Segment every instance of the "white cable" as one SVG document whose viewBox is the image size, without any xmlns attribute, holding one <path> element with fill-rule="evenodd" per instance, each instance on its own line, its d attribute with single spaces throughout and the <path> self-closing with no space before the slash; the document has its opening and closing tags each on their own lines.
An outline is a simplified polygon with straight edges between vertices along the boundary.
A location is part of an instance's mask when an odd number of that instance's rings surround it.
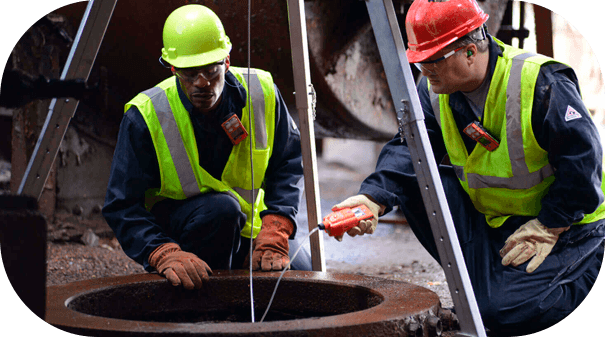
<svg viewBox="0 0 605 337">
<path fill-rule="evenodd" d="M 253 236 L 255 209 L 254 177 L 254 172 L 252 150 L 252 133 L 253 133 L 251 125 L 252 116 L 251 109 L 250 79 L 250 72 L 251 68 L 250 64 L 251 56 L 250 52 L 251 48 L 251 0 L 248 0 L 248 53 L 247 57 L 248 65 L 247 81 L 248 85 L 247 95 L 248 99 L 248 128 L 251 139 L 249 139 L 250 147 L 250 154 L 251 192 L 252 196 L 251 201 L 251 213 L 250 222 L 251 226 L 250 233 L 249 266 L 250 288 L 251 318 L 251 323 L 255 322 L 254 300 L 253 291 L 253 270 L 252 266 L 253 256 L 252 257 L 253 249 Z"/>
<path fill-rule="evenodd" d="M 296 251 L 292 257 L 292 258 L 288 264 L 283 270 L 278 279 L 271 297 L 266 309 L 260 321 L 261 322 L 263 322 L 265 317 L 267 314 L 272 304 L 275 295 L 279 284 L 281 279 L 286 271 L 289 269 L 291 264 L 294 260 L 303 246 L 306 241 L 307 243 L 310 239 L 308 238 L 314 233 L 319 230 L 319 228 L 315 228 L 309 233 L 303 242 Z"/>
</svg>

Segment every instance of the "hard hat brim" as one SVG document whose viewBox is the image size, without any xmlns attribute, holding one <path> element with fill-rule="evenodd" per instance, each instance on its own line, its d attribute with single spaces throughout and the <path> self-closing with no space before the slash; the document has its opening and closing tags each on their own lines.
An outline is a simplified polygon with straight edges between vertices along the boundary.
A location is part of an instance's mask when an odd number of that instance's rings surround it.
<svg viewBox="0 0 605 337">
<path fill-rule="evenodd" d="M 218 62 L 224 59 L 229 55 L 231 48 L 226 49 L 218 48 L 216 49 L 202 54 L 192 55 L 185 55 L 172 58 L 165 56 L 164 49 L 162 49 L 163 53 L 162 58 L 173 66 L 177 68 L 183 68 L 198 67 Z"/>
<path fill-rule="evenodd" d="M 420 51 L 416 51 L 409 48 L 406 51 L 406 55 L 409 63 L 413 63 L 422 62 L 428 59 L 445 47 L 458 39 L 457 37 L 447 42 L 440 45 L 435 46 L 432 48 Z"/>
</svg>

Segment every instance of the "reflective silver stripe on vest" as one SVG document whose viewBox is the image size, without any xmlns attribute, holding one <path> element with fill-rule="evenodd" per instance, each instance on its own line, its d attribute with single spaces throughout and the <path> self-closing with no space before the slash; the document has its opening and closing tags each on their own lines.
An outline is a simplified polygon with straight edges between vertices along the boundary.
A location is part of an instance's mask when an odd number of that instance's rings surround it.
<svg viewBox="0 0 605 337">
<path fill-rule="evenodd" d="M 525 155 L 523 145 L 523 140 L 521 122 L 521 78 L 524 61 L 528 58 L 535 55 L 531 53 L 524 53 L 513 58 L 507 88 L 506 113 L 507 123 L 506 127 L 507 133 L 508 148 L 512 169 L 513 176 L 529 174 L 529 170 L 525 161 Z"/>
<path fill-rule="evenodd" d="M 261 84 L 255 69 L 250 69 L 250 82 L 248 86 L 252 103 L 255 125 L 255 129 L 256 149 L 267 149 L 267 137 L 265 121 L 265 102 L 264 95 Z M 242 72 L 244 79 L 248 80 L 248 69 L 244 68 Z"/>
<path fill-rule="evenodd" d="M 251 204 L 254 201 L 252 200 L 257 200 L 259 189 L 254 189 L 254 199 L 252 198 L 252 194 L 250 190 L 243 189 L 238 187 L 233 187 L 234 190 L 247 202 Z"/>
<path fill-rule="evenodd" d="M 506 117 L 506 125 L 507 141 L 513 177 L 508 178 L 489 176 L 485 176 L 477 174 L 467 174 L 468 186 L 473 189 L 484 188 L 527 189 L 537 185 L 550 176 L 554 174 L 553 167 L 549 164 L 537 171 L 530 173 L 525 158 L 521 120 L 521 103 L 522 71 L 524 62 L 527 58 L 537 55 L 532 53 L 525 53 L 514 57 L 512 60 L 512 66 L 507 86 Z M 439 96 L 430 91 L 431 103 L 436 116 L 440 116 Z M 458 177 L 464 177 L 464 169 L 460 166 L 453 166 Z M 440 126 L 440 118 L 436 117 Z M 434 96 L 437 96 L 436 102 Z"/>
<path fill-rule="evenodd" d="M 528 189 L 537 185 L 545 179 L 553 174 L 552 166 L 548 165 L 541 169 L 526 176 L 515 176 L 507 178 L 488 176 L 484 176 L 476 174 L 467 173 L 470 188 L 478 189 L 479 188 L 496 188 L 519 189 Z"/>
<path fill-rule="evenodd" d="M 440 110 L 440 105 L 439 94 L 434 93 L 429 87 L 429 96 L 432 108 L 439 127 L 441 127 Z M 452 166 L 458 178 L 462 181 L 466 181 L 464 170 L 463 166 L 460 166 L 452 164 Z"/>
<path fill-rule="evenodd" d="M 466 181 L 466 178 L 464 172 L 464 168 L 463 166 L 453 165 L 452 163 L 452 166 L 458 178 L 462 181 Z"/>
<path fill-rule="evenodd" d="M 434 93 L 429 87 L 429 95 L 434 114 L 438 124 L 441 128 L 440 111 L 440 105 L 439 94 Z"/>
<path fill-rule="evenodd" d="M 181 184 L 184 193 L 187 198 L 199 194 L 200 192 L 194 173 L 175 119 L 166 95 L 165 91 L 159 87 L 155 87 L 142 92 L 150 98 L 161 126 Z"/>
<path fill-rule="evenodd" d="M 150 98 L 161 126 L 181 184 L 184 193 L 187 198 L 194 196 L 200 193 L 199 187 L 179 130 L 167 97 L 165 91 L 158 87 L 155 87 L 142 92 Z M 267 149 L 267 136 L 265 120 L 265 102 L 261 84 L 255 69 L 251 69 L 249 89 L 254 112 L 256 144 L 257 149 Z M 238 194 L 240 194 L 249 204 L 253 200 L 251 191 L 239 188 L 234 188 Z M 247 80 L 247 69 L 244 69 L 244 76 Z M 258 195 L 259 190 L 255 189 L 253 194 Z"/>
<path fill-rule="evenodd" d="M 512 66 L 510 72 L 507 88 L 506 113 L 507 123 L 506 127 L 509 156 L 511 164 L 511 168 L 513 176 L 509 178 L 504 178 L 474 175 L 469 175 L 469 187 L 473 188 L 496 187 L 501 187 L 511 189 L 527 189 L 537 185 L 554 173 L 551 165 L 549 164 L 537 171 L 530 173 L 525 158 L 521 120 L 521 103 L 522 71 L 525 60 L 537 54 L 525 53 L 515 56 L 512 60 Z"/>
</svg>

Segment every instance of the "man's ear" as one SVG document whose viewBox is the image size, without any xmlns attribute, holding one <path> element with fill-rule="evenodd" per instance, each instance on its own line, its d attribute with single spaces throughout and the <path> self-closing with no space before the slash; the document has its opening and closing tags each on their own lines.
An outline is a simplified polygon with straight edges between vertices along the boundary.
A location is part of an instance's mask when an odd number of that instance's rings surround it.
<svg viewBox="0 0 605 337">
<path fill-rule="evenodd" d="M 469 63 L 471 63 L 475 61 L 475 58 L 478 52 L 478 50 L 477 46 L 473 43 L 471 43 L 468 47 L 466 51 L 466 56 Z"/>
<path fill-rule="evenodd" d="M 227 72 L 229 68 L 230 64 L 230 55 L 227 55 L 226 59 L 225 60 L 225 72 Z"/>
</svg>

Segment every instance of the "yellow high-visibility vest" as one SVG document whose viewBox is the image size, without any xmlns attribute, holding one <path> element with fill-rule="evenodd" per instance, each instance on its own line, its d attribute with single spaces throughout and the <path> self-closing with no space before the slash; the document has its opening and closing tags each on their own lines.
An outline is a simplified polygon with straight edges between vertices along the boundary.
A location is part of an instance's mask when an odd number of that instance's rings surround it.
<svg viewBox="0 0 605 337">
<path fill-rule="evenodd" d="M 261 227 L 260 212 L 268 208 L 264 202 L 264 190 L 261 188 L 272 152 L 275 127 L 275 107 L 276 95 L 271 73 L 257 69 L 250 69 L 250 84 L 247 83 L 248 68 L 229 67 L 231 72 L 246 90 L 250 98 L 242 112 L 241 122 L 247 128 L 252 117 L 252 130 L 247 130 L 250 135 L 233 148 L 221 176 L 221 180 L 216 179 L 200 166 L 198 148 L 189 113 L 180 100 L 176 83 L 177 79 L 173 76 L 163 81 L 156 86 L 138 95 L 125 105 L 125 112 L 132 106 L 136 106 L 141 113 L 150 131 L 158 160 L 161 179 L 161 188 L 146 191 L 146 206 L 149 210 L 157 201 L 167 198 L 181 200 L 212 191 L 226 193 L 237 199 L 244 213 L 248 215 L 246 225 L 241 232 L 242 236 L 249 238 L 252 224 L 250 217 L 253 194 L 255 199 L 255 213 L 253 225 L 253 238 L 257 235 Z M 252 187 L 250 156 L 251 141 L 254 167 L 254 187 Z M 250 99 L 252 107 L 247 106 Z"/>
<path fill-rule="evenodd" d="M 501 143 L 495 151 L 489 151 L 478 143 L 469 155 L 463 140 L 454 119 L 449 103 L 449 95 L 436 94 L 429 89 L 431 103 L 442 132 L 447 152 L 461 184 L 470 197 L 476 209 L 485 215 L 489 225 L 495 228 L 499 227 L 511 216 L 537 216 L 541 208 L 541 201 L 555 179 L 553 169 L 548 160 L 548 153 L 539 146 L 532 129 L 531 120 L 535 86 L 540 68 L 543 64 L 556 61 L 548 57 L 527 52 L 521 49 L 506 45 L 494 38 L 504 53 L 498 59 L 485 104 L 482 125 Z M 599 206 L 596 211 L 585 216 L 578 224 L 588 223 L 605 218 L 605 203 Z"/>
</svg>

